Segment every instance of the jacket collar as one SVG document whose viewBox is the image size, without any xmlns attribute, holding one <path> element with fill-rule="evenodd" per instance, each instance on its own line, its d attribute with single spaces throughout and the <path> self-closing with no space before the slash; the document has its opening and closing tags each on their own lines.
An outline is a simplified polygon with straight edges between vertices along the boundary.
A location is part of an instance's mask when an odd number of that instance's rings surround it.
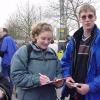
<svg viewBox="0 0 100 100">
<path fill-rule="evenodd" d="M 32 42 L 30 43 L 33 49 L 38 52 L 43 51 L 51 53 L 54 53 L 52 49 L 48 48 L 45 50 L 42 49 L 35 44 L 35 43 Z"/>
<path fill-rule="evenodd" d="M 82 40 L 83 31 L 84 33 L 83 28 L 82 26 L 80 29 L 79 27 L 79 31 L 78 29 L 74 34 L 73 37 L 75 40 L 77 45 L 78 44 L 79 45 L 81 38 Z M 98 29 L 95 23 L 94 26 L 92 29 L 91 36 L 92 36 L 91 39 L 92 39 L 96 36 L 97 32 L 96 30 Z"/>
<path fill-rule="evenodd" d="M 83 33 L 83 27 L 80 27 L 82 28 L 78 28 L 80 29 L 76 31 L 73 36 L 75 38 L 76 42 L 80 41 L 82 37 Z M 93 38 L 96 33 L 96 31 L 94 31 L 98 28 L 97 27 L 95 23 L 93 29 L 92 27 L 92 31 L 91 34 Z"/>
</svg>

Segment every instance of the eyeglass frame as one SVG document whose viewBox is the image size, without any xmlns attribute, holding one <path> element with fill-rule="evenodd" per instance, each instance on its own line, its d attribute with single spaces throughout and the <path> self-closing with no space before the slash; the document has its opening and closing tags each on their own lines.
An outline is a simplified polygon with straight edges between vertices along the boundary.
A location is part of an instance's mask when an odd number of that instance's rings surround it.
<svg viewBox="0 0 100 100">
<path fill-rule="evenodd" d="M 82 15 L 81 18 L 82 20 L 86 20 L 86 18 L 91 19 L 89 20 L 93 19 L 94 15 L 93 14 L 89 14 L 87 15 Z"/>
</svg>

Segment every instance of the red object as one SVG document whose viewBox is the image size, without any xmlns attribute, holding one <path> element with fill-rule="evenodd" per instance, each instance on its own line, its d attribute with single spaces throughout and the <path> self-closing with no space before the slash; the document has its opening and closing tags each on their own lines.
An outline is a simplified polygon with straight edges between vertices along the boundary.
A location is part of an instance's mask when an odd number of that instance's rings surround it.
<svg viewBox="0 0 100 100">
<path fill-rule="evenodd" d="M 76 99 L 74 100 L 78 100 L 77 96 L 73 97 Z"/>
</svg>

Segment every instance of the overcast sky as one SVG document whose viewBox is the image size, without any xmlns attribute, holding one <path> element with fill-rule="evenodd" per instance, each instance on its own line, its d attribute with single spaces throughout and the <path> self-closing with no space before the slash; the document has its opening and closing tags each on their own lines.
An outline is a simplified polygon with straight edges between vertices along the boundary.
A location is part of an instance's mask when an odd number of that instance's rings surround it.
<svg viewBox="0 0 100 100">
<path fill-rule="evenodd" d="M 10 16 L 15 12 L 16 12 L 18 6 L 23 5 L 24 6 L 28 0 L 0 0 L 0 27 L 4 26 L 5 22 L 6 24 L 7 18 L 8 20 Z M 30 3 L 36 6 L 44 6 L 49 4 L 48 0 L 29 0 Z M 99 11 L 98 9 L 100 9 L 100 6 L 99 7 L 100 3 L 96 3 L 98 4 L 94 4 L 96 5 L 94 6 L 98 8 L 97 10 L 97 21 L 96 22 L 100 28 L 100 10 Z M 54 1 L 56 0 L 52 0 Z"/>
<path fill-rule="evenodd" d="M 10 16 L 16 11 L 18 6 L 23 5 L 24 6 L 28 0 L 0 0 L 0 27 L 5 26 L 3 25 L 7 22 L 6 21 L 9 17 Z M 49 0 L 29 0 L 31 4 L 34 4 L 36 6 L 43 6 L 48 5 L 49 2 L 46 2 Z"/>
</svg>

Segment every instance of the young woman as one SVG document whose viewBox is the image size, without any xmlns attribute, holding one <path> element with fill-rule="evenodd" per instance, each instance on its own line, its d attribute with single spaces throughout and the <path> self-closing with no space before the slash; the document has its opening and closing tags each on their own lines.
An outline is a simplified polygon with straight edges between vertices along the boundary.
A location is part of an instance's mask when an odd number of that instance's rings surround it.
<svg viewBox="0 0 100 100">
<path fill-rule="evenodd" d="M 57 97 L 56 94 L 55 86 L 59 86 L 62 85 L 63 81 L 59 82 L 51 83 L 50 84 L 48 83 L 55 79 L 60 78 L 62 77 L 60 68 L 58 60 L 56 54 L 52 49 L 48 48 L 48 46 L 50 43 L 53 37 L 53 30 L 51 25 L 46 23 L 40 23 L 36 25 L 37 26 L 33 28 L 32 33 L 32 43 L 30 43 L 31 47 L 32 47 L 32 51 L 30 55 L 30 61 L 28 58 L 27 46 L 25 45 L 23 46 L 17 51 L 12 60 L 11 68 L 11 72 L 12 80 L 13 81 L 15 86 L 16 86 L 17 96 L 18 94 L 18 100 L 56 100 Z"/>
</svg>

